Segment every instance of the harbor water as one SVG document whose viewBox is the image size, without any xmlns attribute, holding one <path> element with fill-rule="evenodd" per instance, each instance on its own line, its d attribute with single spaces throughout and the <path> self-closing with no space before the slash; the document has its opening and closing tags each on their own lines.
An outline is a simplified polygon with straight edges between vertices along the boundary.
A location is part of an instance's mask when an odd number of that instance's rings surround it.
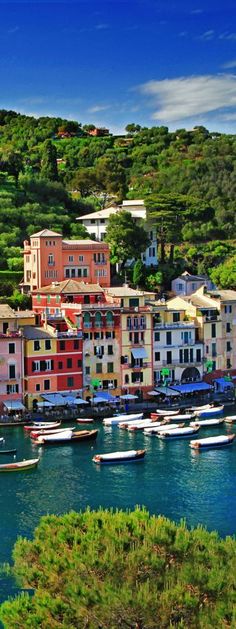
<svg viewBox="0 0 236 629">
<path fill-rule="evenodd" d="M 10 561 L 14 543 L 18 535 L 31 537 L 40 517 L 45 514 L 62 514 L 71 510 L 84 510 L 88 506 L 93 509 L 101 506 L 107 508 L 111 507 L 123 509 L 132 508 L 136 505 L 144 505 L 153 514 L 162 514 L 178 522 L 181 518 L 185 518 L 189 526 L 204 525 L 209 530 L 217 530 L 221 536 L 235 534 L 236 522 L 236 441 L 229 447 L 200 452 L 192 450 L 189 446 L 190 439 L 170 441 L 166 442 L 155 437 L 145 436 L 141 431 L 129 433 L 116 427 L 104 427 L 101 422 L 97 421 L 89 426 L 79 426 L 78 429 L 95 428 L 99 430 L 97 441 L 54 446 L 40 447 L 35 446 L 22 427 L 0 428 L 0 436 L 4 437 L 5 443 L 0 445 L 2 449 L 17 448 L 16 460 L 20 460 L 40 457 L 39 467 L 34 470 L 24 472 L 0 474 L 0 506 L 1 510 L 0 527 L 0 562 Z M 113 451 L 146 448 L 146 456 L 143 461 L 125 464 L 98 466 L 91 461 L 94 454 Z M 195 438 L 236 432 L 236 425 L 223 424 L 216 428 L 201 429 Z M 2 601 L 17 591 L 12 580 L 0 577 L 0 600 Z M 13 462 L 13 456 L 2 455 L 0 459 L 0 463 Z M 234 414 L 236 410 L 231 408 L 228 414 Z"/>
</svg>

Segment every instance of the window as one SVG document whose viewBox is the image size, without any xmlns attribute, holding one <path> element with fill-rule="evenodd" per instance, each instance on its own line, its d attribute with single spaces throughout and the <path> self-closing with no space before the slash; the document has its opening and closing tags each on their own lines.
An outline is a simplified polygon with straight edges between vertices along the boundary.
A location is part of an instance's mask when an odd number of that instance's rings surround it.
<svg viewBox="0 0 236 629">
<path fill-rule="evenodd" d="M 138 332 L 134 332 L 134 344 L 138 344 L 139 342 L 139 334 Z"/>
<path fill-rule="evenodd" d="M 172 334 L 171 332 L 167 332 L 166 335 L 166 343 L 167 345 L 171 345 L 172 343 Z"/>
<path fill-rule="evenodd" d="M 180 313 L 178 312 L 174 312 L 173 315 L 173 320 L 174 324 L 175 322 L 179 322 L 180 320 Z"/>
<path fill-rule="evenodd" d="M 63 369 L 63 363 L 64 362 L 60 361 L 58 363 L 58 369 Z"/>
<path fill-rule="evenodd" d="M 100 312 L 96 312 L 95 317 L 95 327 L 102 327 L 102 317 Z"/>
<path fill-rule="evenodd" d="M 39 392 L 40 390 L 40 384 L 38 383 L 36 383 L 35 388 L 36 392 Z"/>
<path fill-rule="evenodd" d="M 101 374 L 102 372 L 102 363 L 97 363 L 96 366 L 96 372 L 97 374 Z"/>
<path fill-rule="evenodd" d="M 54 258 L 53 254 L 49 254 L 48 259 L 48 265 L 54 266 L 55 262 L 54 263 Z"/>
<path fill-rule="evenodd" d="M 167 351 L 167 355 L 166 353 L 167 359 L 167 364 L 171 364 L 172 362 L 172 351 Z"/>
<path fill-rule="evenodd" d="M 65 341 L 63 340 L 61 341 L 59 341 L 59 346 L 60 350 L 65 350 Z"/>
<path fill-rule="evenodd" d="M 44 390 L 50 390 L 50 380 L 44 380 Z"/>
<path fill-rule="evenodd" d="M 34 351 L 39 351 L 40 349 L 40 343 L 37 339 L 35 342 L 34 340 Z"/>
<path fill-rule="evenodd" d="M 132 307 L 138 307 L 139 305 L 139 299 L 137 298 L 130 298 L 129 301 L 129 306 Z"/>
<path fill-rule="evenodd" d="M 90 368 L 91 367 L 87 366 L 85 368 L 85 375 L 90 375 Z"/>
<path fill-rule="evenodd" d="M 112 345 L 108 345 L 108 352 L 107 350 L 108 355 L 113 355 L 113 346 Z"/>
<path fill-rule="evenodd" d="M 199 363 L 201 362 L 201 349 L 197 349 L 196 352 L 196 362 Z"/>
<path fill-rule="evenodd" d="M 75 268 L 72 268 L 71 271 L 71 278 L 75 278 L 76 276 Z"/>
<path fill-rule="evenodd" d="M 78 260 L 79 262 L 83 262 L 84 260 L 84 256 L 83 255 L 79 255 Z"/>
<path fill-rule="evenodd" d="M 178 283 L 177 285 L 177 289 L 180 291 L 184 290 L 183 289 L 183 284 L 182 283 Z"/>
<path fill-rule="evenodd" d="M 51 296 L 49 295 L 47 295 L 47 303 L 50 303 L 51 300 Z"/>
<path fill-rule="evenodd" d="M 15 354 L 15 343 L 9 343 L 9 354 Z"/>
<path fill-rule="evenodd" d="M 74 378 L 70 376 L 70 377 L 67 378 L 67 387 L 71 388 L 72 387 L 74 386 Z"/>
<path fill-rule="evenodd" d="M 226 325 L 226 333 L 230 333 L 231 331 L 231 324 L 227 322 Z"/>
<path fill-rule="evenodd" d="M 9 365 L 9 379 L 15 379 L 16 375 L 16 370 L 15 365 Z"/>
<path fill-rule="evenodd" d="M 19 385 L 17 384 L 7 384 L 6 388 L 6 392 L 9 396 L 9 394 L 19 393 Z"/>
<path fill-rule="evenodd" d="M 40 371 L 40 362 L 38 359 L 37 361 L 33 361 L 32 364 L 32 369 L 33 373 L 35 371 Z"/>
<path fill-rule="evenodd" d="M 160 332 L 155 332 L 154 336 L 154 340 L 157 342 L 161 341 L 160 340 Z"/>
<path fill-rule="evenodd" d="M 84 304 L 89 304 L 90 302 L 90 295 L 84 295 Z"/>
<path fill-rule="evenodd" d="M 229 341 L 227 341 L 226 346 L 226 350 L 227 352 L 231 351 L 231 342 Z"/>
<path fill-rule="evenodd" d="M 70 269 L 66 268 L 65 271 L 65 277 L 68 278 L 70 277 Z"/>
<path fill-rule="evenodd" d="M 80 358 L 77 362 L 77 367 L 80 368 L 82 367 L 82 361 Z"/>
<path fill-rule="evenodd" d="M 106 314 L 106 324 L 108 327 L 112 327 L 114 324 L 113 313 L 109 311 Z"/>
<path fill-rule="evenodd" d="M 160 361 L 160 352 L 155 352 L 155 361 Z"/>
<path fill-rule="evenodd" d="M 45 341 L 45 350 L 50 350 L 51 348 L 51 341 L 52 340 L 48 339 L 46 340 Z"/>
<path fill-rule="evenodd" d="M 69 358 L 67 360 L 67 368 L 72 368 L 72 360 L 73 359 Z"/>
<path fill-rule="evenodd" d="M 94 349 L 94 354 L 95 356 L 99 356 L 101 359 L 104 354 L 104 346 L 95 346 Z"/>
<path fill-rule="evenodd" d="M 216 357 L 217 353 L 216 352 L 216 343 L 212 343 L 212 356 L 215 357 Z"/>
<path fill-rule="evenodd" d="M 183 363 L 183 351 L 181 348 L 179 351 L 179 362 L 182 363 Z"/>
<path fill-rule="evenodd" d="M 114 371 L 114 363 L 112 362 L 108 362 L 107 365 L 107 372 L 109 373 L 113 373 Z"/>
<path fill-rule="evenodd" d="M 214 322 L 211 326 L 211 334 L 212 338 L 216 338 L 216 325 Z"/>
<path fill-rule="evenodd" d="M 190 357 L 190 362 L 193 363 L 193 348 L 190 348 L 190 353 L 189 351 Z"/>
<path fill-rule="evenodd" d="M 124 382 L 125 380 L 125 384 L 129 384 L 129 376 L 127 373 L 125 376 Z"/>
<path fill-rule="evenodd" d="M 89 313 L 87 312 L 85 312 L 83 318 L 84 327 L 86 328 L 90 328 L 91 326 L 91 318 Z"/>
<path fill-rule="evenodd" d="M 68 257 L 68 261 L 70 262 L 74 262 L 74 256 L 73 255 L 69 255 Z"/>
<path fill-rule="evenodd" d="M 227 359 L 227 361 L 226 365 L 227 369 L 230 369 L 231 367 L 231 363 L 230 359 Z"/>
<path fill-rule="evenodd" d="M 74 349 L 79 349 L 79 342 L 80 341 L 76 340 L 74 342 Z"/>
<path fill-rule="evenodd" d="M 227 315 L 227 313 L 232 313 L 232 305 L 225 305 L 224 307 L 224 311 Z"/>
</svg>

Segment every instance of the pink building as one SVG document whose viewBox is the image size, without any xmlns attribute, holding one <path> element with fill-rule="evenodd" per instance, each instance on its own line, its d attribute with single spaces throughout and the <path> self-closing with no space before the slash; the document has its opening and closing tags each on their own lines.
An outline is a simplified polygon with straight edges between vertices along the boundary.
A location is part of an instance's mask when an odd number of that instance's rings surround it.
<svg viewBox="0 0 236 629">
<path fill-rule="evenodd" d="M 59 282 L 71 278 L 89 283 L 96 283 L 107 288 L 110 284 L 110 271 L 109 248 L 107 243 L 90 240 L 63 240 L 62 235 L 47 229 L 41 231 L 32 235 L 29 242 L 24 241 L 24 280 L 22 287 L 24 291 L 31 291 L 50 284 L 53 282 Z"/>
<path fill-rule="evenodd" d="M 0 305 L 0 407 L 2 413 L 6 408 L 10 411 L 22 409 L 22 392 L 23 370 L 23 340 L 21 332 L 18 328 L 18 318 L 16 313 L 7 305 Z"/>
</svg>

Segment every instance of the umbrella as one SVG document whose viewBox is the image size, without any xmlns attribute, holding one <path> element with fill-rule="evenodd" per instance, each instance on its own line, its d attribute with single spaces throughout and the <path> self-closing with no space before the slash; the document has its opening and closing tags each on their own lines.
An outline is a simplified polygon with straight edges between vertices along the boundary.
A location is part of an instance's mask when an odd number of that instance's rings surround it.
<svg viewBox="0 0 236 629">
<path fill-rule="evenodd" d="M 125 395 L 121 395 L 120 398 L 120 399 L 129 400 L 138 399 L 138 396 L 137 395 L 129 394 L 123 394 Z"/>
<path fill-rule="evenodd" d="M 160 394 L 161 393 L 154 390 L 153 390 L 149 392 L 148 391 L 148 395 L 153 396 L 159 396 Z"/>
<path fill-rule="evenodd" d="M 80 398 L 75 398 L 73 403 L 76 405 L 84 405 L 88 404 L 88 402 Z"/>
<path fill-rule="evenodd" d="M 38 408 L 52 408 L 53 404 L 49 402 L 47 402 L 46 400 L 43 402 L 38 402 L 37 404 Z"/>
<path fill-rule="evenodd" d="M 99 396 L 95 396 L 97 397 L 92 398 L 91 402 L 94 404 L 98 404 L 101 403 L 105 404 L 107 403 L 106 400 L 103 400 L 105 399 Z"/>
</svg>

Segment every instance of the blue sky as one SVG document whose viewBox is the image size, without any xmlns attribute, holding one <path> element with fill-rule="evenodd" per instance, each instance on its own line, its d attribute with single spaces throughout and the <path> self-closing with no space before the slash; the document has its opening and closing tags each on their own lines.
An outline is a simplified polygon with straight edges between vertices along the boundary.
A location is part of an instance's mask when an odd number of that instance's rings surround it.
<svg viewBox="0 0 236 629">
<path fill-rule="evenodd" d="M 210 129 L 236 133 L 236 6 L 233 0 L 149 0 L 69 0 L 65 3 L 56 1 L 14 2 L 0 0 L 0 108 L 14 109 L 23 113 L 35 115 L 58 115 L 85 123 L 92 122 L 99 126 L 106 125 L 114 132 L 121 132 L 127 123 L 134 122 L 147 126 L 165 125 L 172 129 L 183 127 L 190 128 L 197 124 L 203 124 Z"/>
</svg>

